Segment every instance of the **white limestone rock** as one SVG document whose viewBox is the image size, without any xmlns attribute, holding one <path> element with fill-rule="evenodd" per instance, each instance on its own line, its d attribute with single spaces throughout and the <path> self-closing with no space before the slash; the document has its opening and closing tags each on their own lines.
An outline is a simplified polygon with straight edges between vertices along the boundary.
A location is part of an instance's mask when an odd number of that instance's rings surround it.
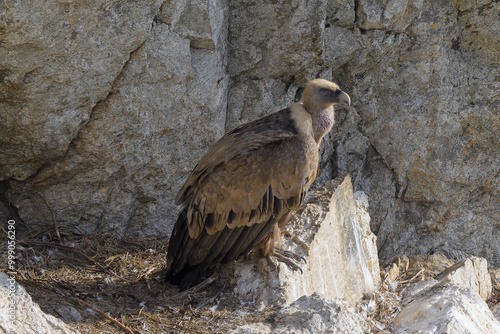
<svg viewBox="0 0 500 334">
<path fill-rule="evenodd" d="M 487 300 L 490 296 L 492 292 L 492 282 L 491 277 L 488 271 L 488 265 L 486 259 L 475 257 L 470 257 L 457 263 L 453 266 L 447 269 L 436 278 L 441 280 L 441 284 L 447 283 L 457 285 L 470 290 L 479 294 L 483 300 Z"/>
<path fill-rule="evenodd" d="M 429 288 L 417 289 L 412 293 L 407 295 L 402 302 L 406 305 L 394 320 L 393 326 L 396 334 L 408 333 L 429 334 L 468 334 L 472 333 L 491 334 L 496 334 L 500 333 L 500 324 L 494 317 L 487 305 L 476 292 L 454 285 L 441 285 L 437 284 Z"/>
<path fill-rule="evenodd" d="M 283 231 L 285 238 L 282 244 L 284 248 L 304 257 L 308 263 L 299 263 L 304 272 L 292 271 L 286 264 L 280 263 L 275 271 L 268 265 L 265 259 L 256 262 L 241 261 L 235 266 L 236 286 L 235 291 L 240 298 L 247 301 L 262 302 L 267 305 L 283 302 L 290 303 L 304 295 L 309 295 L 316 292 L 328 298 L 344 298 L 354 306 L 366 294 L 374 291 L 380 283 L 380 277 L 376 246 L 376 239 L 369 229 L 369 217 L 366 211 L 366 197 L 359 192 L 354 198 L 350 177 L 344 177 L 329 182 L 322 188 L 310 193 L 307 204 L 295 215 Z"/>
</svg>

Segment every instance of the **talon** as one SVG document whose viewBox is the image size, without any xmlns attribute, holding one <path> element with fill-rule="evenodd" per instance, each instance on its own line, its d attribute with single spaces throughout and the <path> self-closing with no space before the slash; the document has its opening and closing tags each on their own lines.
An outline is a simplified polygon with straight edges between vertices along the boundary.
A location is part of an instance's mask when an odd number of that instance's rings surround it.
<svg viewBox="0 0 500 334">
<path fill-rule="evenodd" d="M 277 270 L 277 264 L 271 259 L 271 255 L 267 255 L 266 257 L 265 255 L 266 260 L 267 260 L 269 265 L 272 266 L 274 266 L 274 270 Z"/>
<path fill-rule="evenodd" d="M 290 251 L 282 251 L 284 255 L 290 258 L 292 258 L 296 261 L 298 262 L 303 261 L 306 265 L 307 263 L 306 259 L 302 256 L 297 254 Z"/>
</svg>

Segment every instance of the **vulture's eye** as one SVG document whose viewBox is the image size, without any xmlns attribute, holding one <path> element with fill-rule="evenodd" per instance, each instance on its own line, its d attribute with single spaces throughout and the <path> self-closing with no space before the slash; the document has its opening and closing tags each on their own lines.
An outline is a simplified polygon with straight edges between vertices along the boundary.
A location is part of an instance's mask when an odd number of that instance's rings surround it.
<svg viewBox="0 0 500 334">
<path fill-rule="evenodd" d="M 321 91 L 320 92 L 321 94 L 326 96 L 331 95 L 332 92 L 329 89 L 323 88 L 319 90 Z"/>
</svg>

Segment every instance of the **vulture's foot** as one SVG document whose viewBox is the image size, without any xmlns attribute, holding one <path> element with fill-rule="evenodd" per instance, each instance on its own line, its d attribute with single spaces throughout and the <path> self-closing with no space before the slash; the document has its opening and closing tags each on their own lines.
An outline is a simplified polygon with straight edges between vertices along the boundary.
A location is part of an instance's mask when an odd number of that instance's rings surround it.
<svg viewBox="0 0 500 334">
<path fill-rule="evenodd" d="M 297 264 L 301 261 L 307 263 L 304 257 L 301 256 L 289 251 L 285 251 L 281 249 L 275 249 L 273 254 L 266 256 L 266 258 L 270 265 L 277 269 L 277 264 L 270 257 L 273 256 L 280 262 L 284 263 L 291 269 L 295 271 L 300 271 L 303 275 L 303 269 Z"/>
</svg>

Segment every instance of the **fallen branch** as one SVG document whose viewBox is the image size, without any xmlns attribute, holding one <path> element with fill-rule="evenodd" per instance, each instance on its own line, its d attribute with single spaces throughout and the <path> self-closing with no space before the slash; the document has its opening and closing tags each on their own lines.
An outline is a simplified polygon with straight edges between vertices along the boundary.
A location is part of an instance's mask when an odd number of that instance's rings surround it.
<svg viewBox="0 0 500 334">
<path fill-rule="evenodd" d="M 466 260 L 462 260 L 447 268 L 443 271 L 434 277 L 438 281 L 442 279 L 452 272 L 463 266 L 464 266 Z"/>
<path fill-rule="evenodd" d="M 119 327 L 123 330 L 128 333 L 135 334 L 134 331 L 114 318 L 113 318 L 107 314 L 103 311 L 92 305 L 79 298 L 75 298 L 78 302 L 100 314 L 108 320 Z"/>
<path fill-rule="evenodd" d="M 218 274 L 214 274 L 199 284 L 189 289 L 174 296 L 175 299 L 179 298 L 181 299 L 186 297 L 187 295 L 195 293 L 213 282 L 218 279 Z"/>
<path fill-rule="evenodd" d="M 408 280 L 398 282 L 401 284 L 404 284 L 412 282 L 415 278 L 416 278 L 422 273 L 426 270 L 424 269 L 425 268 L 421 269 L 418 273 Z"/>
</svg>

